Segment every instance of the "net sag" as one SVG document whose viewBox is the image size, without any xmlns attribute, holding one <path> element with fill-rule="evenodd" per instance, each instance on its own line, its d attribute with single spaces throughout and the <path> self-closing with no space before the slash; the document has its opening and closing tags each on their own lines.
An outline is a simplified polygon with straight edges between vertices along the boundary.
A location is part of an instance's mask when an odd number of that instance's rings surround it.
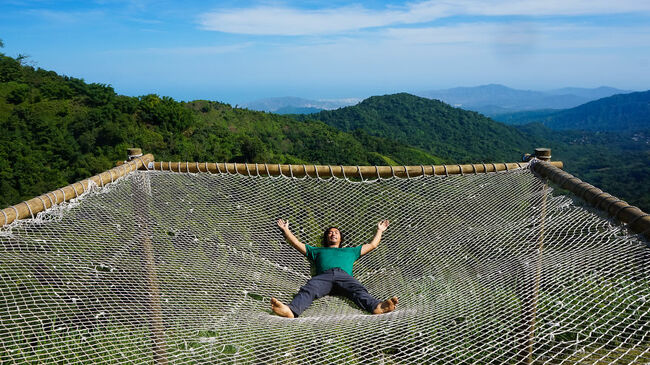
<svg viewBox="0 0 650 365">
<path fill-rule="evenodd" d="M 137 171 L 103 187 L 91 186 L 82 197 L 0 230 L 0 363 L 117 363 L 347 364 L 602 363 L 650 363 L 650 253 L 647 242 L 566 196 L 557 195 L 526 168 L 499 173 L 368 180 L 276 177 L 250 175 Z M 317 244 L 324 229 L 333 224 L 345 232 L 347 245 L 368 243 L 379 219 L 392 221 L 378 248 L 355 263 L 355 276 L 380 300 L 396 295 L 401 299 L 397 311 L 382 315 L 369 315 L 344 298 L 331 296 L 316 300 L 298 319 L 284 319 L 270 313 L 270 296 L 288 302 L 311 275 L 309 262 L 285 242 L 275 222 L 279 218 L 289 220 L 291 229 L 303 243 Z"/>
</svg>

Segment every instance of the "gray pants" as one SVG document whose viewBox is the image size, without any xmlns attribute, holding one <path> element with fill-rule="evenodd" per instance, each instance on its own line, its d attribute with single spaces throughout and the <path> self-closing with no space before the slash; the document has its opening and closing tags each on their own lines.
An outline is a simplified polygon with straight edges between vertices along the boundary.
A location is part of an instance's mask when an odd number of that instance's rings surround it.
<svg viewBox="0 0 650 365">
<path fill-rule="evenodd" d="M 316 299 L 329 294 L 340 294 L 350 299 L 361 308 L 371 313 L 376 308 L 380 301 L 371 296 L 365 287 L 356 279 L 340 268 L 333 268 L 311 278 L 305 285 L 301 287 L 298 293 L 288 306 L 296 318 Z"/>
</svg>

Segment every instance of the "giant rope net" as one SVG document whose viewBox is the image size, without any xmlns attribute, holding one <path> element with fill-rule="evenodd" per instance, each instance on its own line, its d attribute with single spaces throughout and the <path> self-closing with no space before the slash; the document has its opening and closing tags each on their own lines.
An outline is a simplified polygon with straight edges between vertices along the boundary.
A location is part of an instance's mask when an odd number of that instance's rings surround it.
<svg viewBox="0 0 650 365">
<path fill-rule="evenodd" d="M 79 198 L 3 228 L 0 233 L 0 363 L 119 363 L 346 364 L 603 363 L 650 363 L 650 249 L 647 241 L 564 195 L 557 194 L 527 168 L 497 173 L 373 179 L 270 176 L 152 171 L 136 171 L 102 188 L 95 186 Z M 287 303 L 310 276 L 310 263 L 286 243 L 275 222 L 280 217 L 288 220 L 294 233 L 304 243 L 317 244 L 325 227 L 336 224 L 346 235 L 347 246 L 369 242 L 379 219 L 392 220 L 378 249 L 356 261 L 355 276 L 379 299 L 397 295 L 401 301 L 396 311 L 381 315 L 366 314 L 345 298 L 330 296 L 318 300 L 298 319 L 285 319 L 271 313 L 269 299 L 273 296 Z"/>
</svg>

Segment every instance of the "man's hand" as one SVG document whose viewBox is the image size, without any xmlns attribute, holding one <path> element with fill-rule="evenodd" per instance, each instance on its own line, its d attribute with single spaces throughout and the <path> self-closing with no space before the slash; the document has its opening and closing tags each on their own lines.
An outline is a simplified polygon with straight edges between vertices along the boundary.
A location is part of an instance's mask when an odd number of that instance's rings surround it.
<svg viewBox="0 0 650 365">
<path fill-rule="evenodd" d="M 389 220 L 386 219 L 381 221 L 377 225 L 377 230 L 371 242 L 367 243 L 362 246 L 360 254 L 364 255 L 375 249 L 378 245 L 381 239 L 383 232 L 388 228 L 389 224 Z"/>
<path fill-rule="evenodd" d="M 277 220 L 277 224 L 284 234 L 287 241 L 295 248 L 304 255 L 306 255 L 306 249 L 305 245 L 298 240 L 289 228 L 289 222 L 284 220 L 281 218 Z"/>
<path fill-rule="evenodd" d="M 284 231 L 289 229 L 289 222 L 284 220 L 280 218 L 279 220 L 278 218 L 277 225 Z"/>
</svg>

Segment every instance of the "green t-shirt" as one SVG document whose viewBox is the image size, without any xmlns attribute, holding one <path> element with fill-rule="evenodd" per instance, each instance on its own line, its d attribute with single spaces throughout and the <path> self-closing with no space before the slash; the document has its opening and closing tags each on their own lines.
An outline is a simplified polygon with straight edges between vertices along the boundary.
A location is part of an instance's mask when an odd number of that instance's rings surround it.
<svg viewBox="0 0 650 365">
<path fill-rule="evenodd" d="M 315 264 L 317 275 L 332 268 L 340 268 L 348 273 L 348 274 L 353 275 L 353 264 L 360 256 L 362 246 L 338 248 L 324 247 L 314 247 L 306 244 L 306 257 Z"/>
</svg>

